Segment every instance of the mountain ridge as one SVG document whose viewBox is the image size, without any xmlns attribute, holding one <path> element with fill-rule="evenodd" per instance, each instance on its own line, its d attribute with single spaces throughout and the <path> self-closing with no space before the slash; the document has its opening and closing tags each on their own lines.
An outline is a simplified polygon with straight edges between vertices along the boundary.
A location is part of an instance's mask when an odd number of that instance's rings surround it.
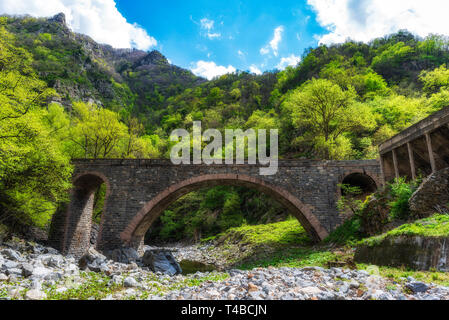
<svg viewBox="0 0 449 320">
<path fill-rule="evenodd" d="M 11 32 L 17 36 L 19 44 L 33 53 L 39 73 L 50 86 L 56 89 L 60 96 L 54 100 L 70 108 L 71 101 L 78 100 L 111 107 L 109 103 L 117 98 L 117 84 L 124 87 L 125 95 L 131 96 L 132 92 L 127 87 L 132 87 L 133 91 L 137 91 L 137 98 L 142 105 L 145 100 L 144 96 L 156 92 L 166 94 L 171 85 L 178 85 L 183 88 L 193 86 L 207 80 L 196 76 L 189 70 L 170 64 L 165 56 L 157 50 L 145 51 L 129 48 L 114 48 L 107 44 L 102 44 L 95 41 L 90 36 L 73 32 L 67 25 L 65 16 L 62 12 L 52 17 L 46 18 L 35 18 L 27 15 L 19 16 L 0 15 L 7 20 L 6 27 Z M 57 58 L 64 58 L 72 68 L 58 75 L 51 68 L 51 57 L 41 57 L 39 50 L 36 50 L 36 43 L 41 51 L 59 51 Z M 123 106 L 128 107 L 136 103 L 119 95 L 118 99 Z M 162 73 L 173 75 L 166 77 L 161 77 Z M 57 69 L 67 67 L 60 64 Z M 72 50 L 64 50 L 64 45 Z M 135 72 L 141 73 L 136 77 Z M 68 77 L 73 81 L 66 81 Z M 72 73 L 76 74 L 71 78 Z"/>
</svg>

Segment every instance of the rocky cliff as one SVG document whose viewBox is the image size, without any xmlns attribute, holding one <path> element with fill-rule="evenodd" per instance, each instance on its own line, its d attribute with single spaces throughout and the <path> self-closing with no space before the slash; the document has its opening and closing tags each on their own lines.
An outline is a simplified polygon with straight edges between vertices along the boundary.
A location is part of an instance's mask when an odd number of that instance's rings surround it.
<svg viewBox="0 0 449 320">
<path fill-rule="evenodd" d="M 158 51 L 147 52 L 134 49 L 117 49 L 107 45 L 98 43 L 88 36 L 72 32 L 66 23 L 65 15 L 61 13 L 49 18 L 35 18 L 28 16 L 13 17 L 9 16 L 2 16 L 6 29 L 15 35 L 17 44 L 25 48 L 33 54 L 34 66 L 49 86 L 55 88 L 60 96 L 54 100 L 70 107 L 71 101 L 81 100 L 87 102 L 94 102 L 113 109 L 132 106 L 139 112 L 144 111 L 150 106 L 152 110 L 163 108 L 165 98 L 205 81 L 204 79 L 195 76 L 189 71 L 170 64 L 166 58 Z"/>
</svg>

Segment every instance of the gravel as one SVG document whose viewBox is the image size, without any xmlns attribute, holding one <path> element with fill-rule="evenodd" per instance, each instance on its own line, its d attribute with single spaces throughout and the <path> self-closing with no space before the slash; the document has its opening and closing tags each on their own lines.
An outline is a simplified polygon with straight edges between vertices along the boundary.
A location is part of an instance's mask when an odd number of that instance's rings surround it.
<svg viewBox="0 0 449 320">
<path fill-rule="evenodd" d="M 188 275 L 169 276 L 159 273 L 155 273 L 140 265 L 138 261 L 127 264 L 114 262 L 92 249 L 80 264 L 74 258 L 60 255 L 56 250 L 37 244 L 20 241 L 13 241 L 0 244 L 0 299 L 6 300 L 15 299 L 40 300 L 48 298 L 48 288 L 52 287 L 57 293 L 63 293 L 70 289 L 78 287 L 87 280 L 82 271 L 100 272 L 107 280 L 107 286 L 117 285 L 118 289 L 103 299 L 108 300 L 142 299 L 155 300 L 165 299 L 182 300 L 348 300 L 449 300 L 449 287 L 445 287 L 418 281 L 411 277 L 404 279 L 400 284 L 362 270 L 348 270 L 337 268 L 326 269 L 318 267 L 296 268 L 259 268 L 247 271 L 232 269 L 222 272 L 199 272 Z M 177 259 L 188 256 L 188 252 L 197 249 L 189 249 L 185 253 L 181 247 L 176 253 Z"/>
</svg>

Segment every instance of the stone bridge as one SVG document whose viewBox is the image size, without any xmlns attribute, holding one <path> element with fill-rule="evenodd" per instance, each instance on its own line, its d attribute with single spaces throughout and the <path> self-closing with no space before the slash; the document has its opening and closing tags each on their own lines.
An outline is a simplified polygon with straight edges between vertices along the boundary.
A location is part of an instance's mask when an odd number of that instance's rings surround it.
<svg viewBox="0 0 449 320">
<path fill-rule="evenodd" d="M 337 202 L 342 193 L 338 184 L 345 183 L 359 186 L 368 193 L 375 191 L 382 183 L 380 166 L 376 160 L 368 161 L 330 161 L 286 160 L 279 161 L 279 169 L 276 175 L 268 176 L 260 176 L 258 165 L 174 165 L 168 160 L 77 160 L 73 162 L 75 169 L 70 203 L 67 208 L 59 210 L 54 216 L 48 242 L 64 253 L 80 257 L 89 246 L 95 193 L 101 184 L 106 184 L 106 198 L 101 219 L 100 229 L 97 239 L 97 249 L 103 252 L 126 246 L 140 249 L 145 234 L 151 225 L 172 202 L 184 195 L 200 188 L 222 185 L 244 186 L 256 189 L 269 195 L 284 205 L 297 218 L 308 233 L 314 240 L 318 241 L 323 239 L 342 222 L 337 210 Z"/>
</svg>

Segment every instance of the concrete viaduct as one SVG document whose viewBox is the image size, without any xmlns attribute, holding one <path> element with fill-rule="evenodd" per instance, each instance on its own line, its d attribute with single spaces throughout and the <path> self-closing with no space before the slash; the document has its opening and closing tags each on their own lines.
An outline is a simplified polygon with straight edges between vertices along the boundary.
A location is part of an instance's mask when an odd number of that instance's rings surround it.
<svg viewBox="0 0 449 320">
<path fill-rule="evenodd" d="M 388 182 L 400 177 L 405 177 L 411 180 L 415 180 L 418 176 L 425 177 L 439 170 L 449 167 L 449 107 L 446 107 L 403 131 L 389 140 L 379 146 L 380 159 L 384 180 Z"/>
<path fill-rule="evenodd" d="M 373 193 L 382 183 L 380 167 L 376 160 L 364 161 L 330 161 L 286 160 L 279 161 L 279 168 L 277 174 L 270 176 L 260 176 L 258 165 L 174 165 L 168 160 L 105 160 L 77 160 L 73 162 L 75 167 L 71 200 L 68 207 L 54 215 L 49 239 L 49 243 L 64 253 L 79 257 L 86 251 L 90 244 L 91 227 L 95 193 L 101 184 L 105 183 L 107 192 L 97 242 L 97 249 L 103 252 L 123 247 L 140 248 L 145 234 L 151 225 L 172 202 L 184 195 L 200 188 L 219 185 L 233 185 L 253 188 L 272 196 L 285 206 L 300 222 L 312 238 L 318 241 L 323 239 L 342 222 L 337 209 L 337 202 L 341 194 L 339 184 L 344 183 L 360 186 L 366 193 Z"/>
</svg>

